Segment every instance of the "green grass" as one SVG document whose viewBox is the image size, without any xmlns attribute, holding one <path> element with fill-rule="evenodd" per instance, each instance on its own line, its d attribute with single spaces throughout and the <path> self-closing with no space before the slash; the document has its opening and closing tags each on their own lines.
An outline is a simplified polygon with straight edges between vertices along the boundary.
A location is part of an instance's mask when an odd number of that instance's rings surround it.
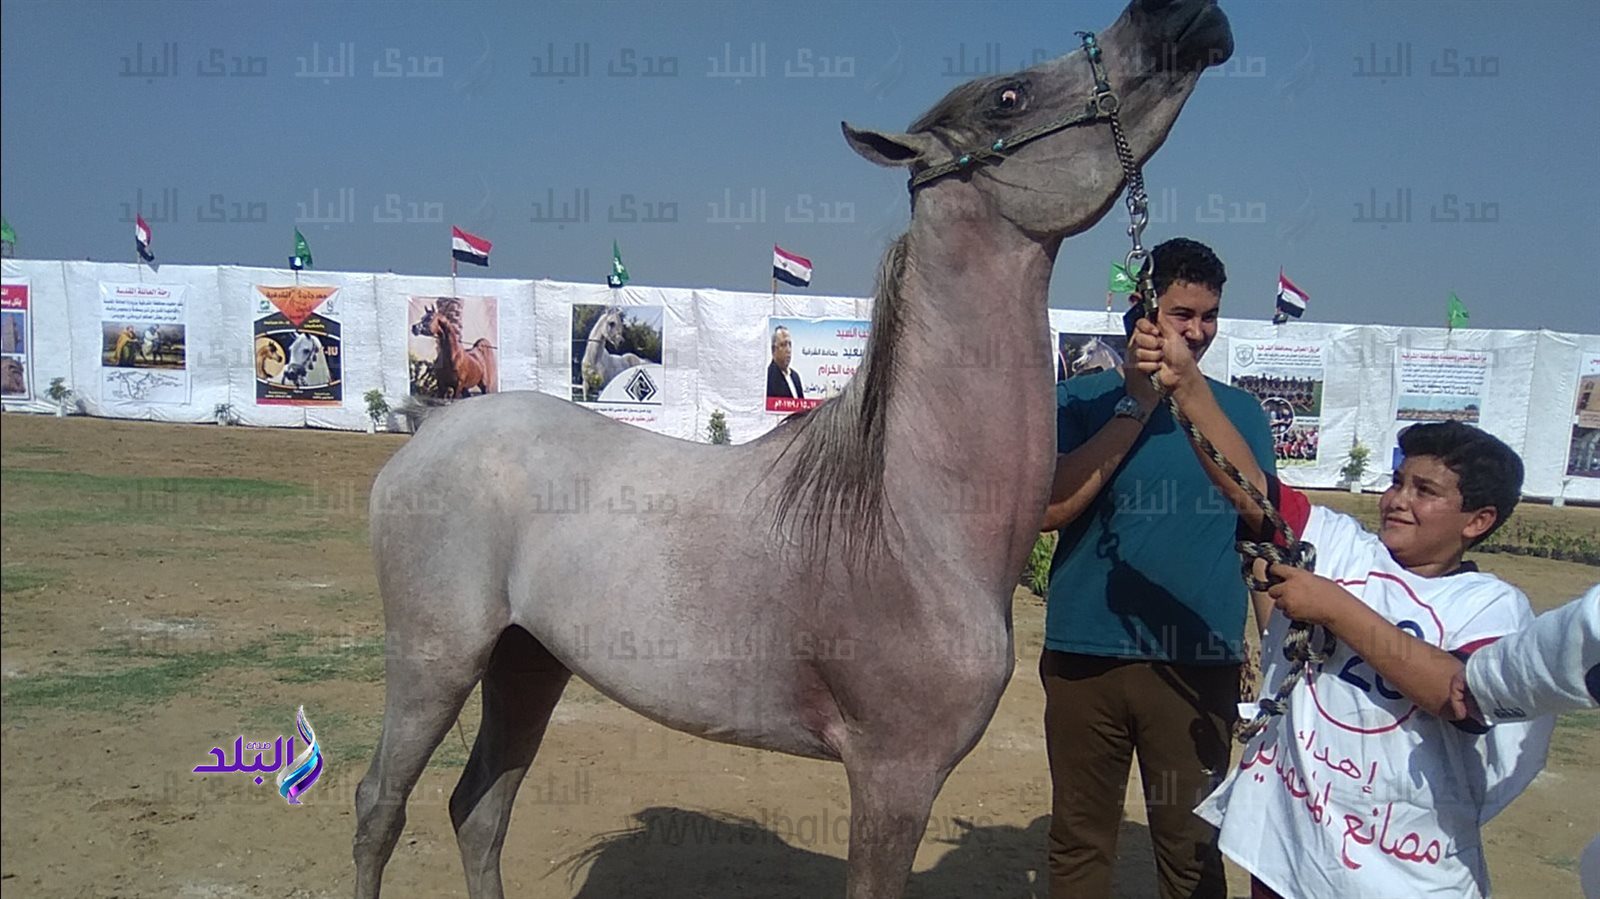
<svg viewBox="0 0 1600 899">
<path fill-rule="evenodd" d="M 265 648 L 258 645 L 239 649 L 159 655 L 157 661 L 106 670 L 55 673 L 16 677 L 6 681 L 2 697 L 7 713 L 45 709 L 62 710 L 120 711 L 132 707 L 162 703 L 194 687 L 218 669 L 255 666 L 261 663 Z M 123 655 L 136 658 L 146 654 L 125 647 Z"/>
<path fill-rule="evenodd" d="M 1578 712 L 1559 716 L 1551 740 L 1550 757 L 1563 761 L 1574 762 L 1587 762 L 1593 754 L 1593 749 L 1600 736 L 1600 722 L 1593 713 Z"/>
<path fill-rule="evenodd" d="M 350 646 L 318 640 L 308 634 L 279 634 L 270 643 L 272 648 L 264 660 L 264 666 L 276 673 L 276 679 L 282 683 L 316 683 L 332 680 L 367 682 L 381 682 L 384 671 L 384 641 L 380 638 L 358 639 L 350 638 Z"/>
<path fill-rule="evenodd" d="M 55 456 L 66 455 L 68 451 L 60 448 L 42 445 L 20 445 L 7 449 L 7 453 L 42 456 Z"/>
<path fill-rule="evenodd" d="M 375 591 L 361 591 L 344 589 L 318 594 L 315 599 L 320 605 L 330 608 L 348 608 L 369 607 L 375 609 L 379 607 L 379 601 Z"/>
<path fill-rule="evenodd" d="M 1538 853 L 1537 858 L 1543 863 L 1574 874 L 1578 871 L 1578 861 L 1574 856 L 1562 855 L 1549 856 Z"/>
<path fill-rule="evenodd" d="M 298 684 L 334 681 L 379 682 L 383 678 L 384 650 L 382 639 L 356 639 L 346 647 L 306 634 L 277 634 L 268 640 L 234 648 L 175 652 L 144 648 L 134 644 L 113 644 L 92 649 L 88 655 L 98 662 L 95 669 L 20 676 L 6 680 L 1 698 L 8 713 L 16 711 L 63 710 L 119 711 L 167 702 L 179 694 L 194 691 L 198 684 L 221 670 L 249 669 L 264 670 L 280 683 Z"/>
<path fill-rule="evenodd" d="M 23 564 L 7 564 L 0 567 L 0 593 L 8 595 L 54 585 L 63 582 L 64 578 L 60 573 L 53 570 L 33 567 Z"/>
<path fill-rule="evenodd" d="M 0 471 L 0 482 L 8 486 L 38 486 L 56 490 L 95 494 L 116 493 L 153 493 L 203 495 L 228 498 L 302 496 L 311 493 L 305 485 L 287 482 L 232 478 L 154 477 L 105 476 L 79 473 L 8 467 Z"/>
</svg>

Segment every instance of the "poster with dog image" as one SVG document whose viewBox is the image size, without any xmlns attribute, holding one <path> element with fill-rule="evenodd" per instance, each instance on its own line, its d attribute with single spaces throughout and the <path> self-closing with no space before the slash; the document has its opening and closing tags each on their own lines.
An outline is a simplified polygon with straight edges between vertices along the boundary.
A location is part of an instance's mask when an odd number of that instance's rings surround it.
<svg viewBox="0 0 1600 899">
<path fill-rule="evenodd" d="M 261 405 L 332 406 L 343 404 L 343 350 L 338 312 L 338 288 L 308 286 L 270 287 L 257 285 L 257 306 L 253 323 L 253 351 L 256 404 Z"/>
</svg>

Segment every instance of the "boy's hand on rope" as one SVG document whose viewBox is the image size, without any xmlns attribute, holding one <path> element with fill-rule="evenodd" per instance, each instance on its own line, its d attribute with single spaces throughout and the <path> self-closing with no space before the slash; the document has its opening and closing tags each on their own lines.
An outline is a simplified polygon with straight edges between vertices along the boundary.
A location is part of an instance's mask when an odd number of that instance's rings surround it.
<svg viewBox="0 0 1600 899">
<path fill-rule="evenodd" d="M 1293 566 L 1275 562 L 1268 570 L 1269 577 L 1277 581 L 1267 592 L 1276 607 L 1292 620 L 1327 627 L 1332 625 L 1354 597 L 1335 582 Z"/>
<path fill-rule="evenodd" d="M 1131 355 L 1139 372 L 1147 379 L 1154 374 L 1162 389 L 1169 393 L 1177 393 L 1202 378 L 1191 350 L 1181 335 L 1170 332 L 1148 319 L 1141 319 L 1136 325 L 1130 344 Z"/>
</svg>

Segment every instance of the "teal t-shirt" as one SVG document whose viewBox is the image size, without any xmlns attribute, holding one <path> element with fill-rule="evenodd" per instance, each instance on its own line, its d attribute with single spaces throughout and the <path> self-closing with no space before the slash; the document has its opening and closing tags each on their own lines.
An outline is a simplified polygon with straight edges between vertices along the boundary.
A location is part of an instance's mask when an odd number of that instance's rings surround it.
<svg viewBox="0 0 1600 899">
<path fill-rule="evenodd" d="M 1082 515 L 1063 529 L 1052 561 L 1046 623 L 1046 649 L 1097 656 L 1160 660 L 1184 664 L 1226 664 L 1240 662 L 1247 594 L 1235 545 L 1238 522 L 1236 510 L 1213 485 L 1166 404 L 1156 407 L 1145 429 L 1106 486 Z M 1057 452 L 1065 455 L 1080 446 L 1113 418 L 1115 403 L 1126 394 L 1121 374 L 1106 371 L 1058 383 Z M 1219 404 L 1249 444 L 1264 472 L 1275 474 L 1273 441 L 1267 419 L 1257 400 L 1245 391 L 1207 379 Z"/>
</svg>

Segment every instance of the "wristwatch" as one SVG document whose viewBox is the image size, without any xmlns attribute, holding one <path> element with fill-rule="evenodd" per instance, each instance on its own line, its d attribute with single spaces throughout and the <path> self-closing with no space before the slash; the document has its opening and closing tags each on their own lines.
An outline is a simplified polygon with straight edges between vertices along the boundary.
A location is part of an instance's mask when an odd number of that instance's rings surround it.
<svg viewBox="0 0 1600 899">
<path fill-rule="evenodd" d="M 1143 408 L 1139 402 L 1132 397 L 1124 395 L 1116 404 L 1114 410 L 1114 417 L 1129 418 L 1142 425 L 1146 422 L 1149 416 L 1149 412 Z"/>
</svg>

